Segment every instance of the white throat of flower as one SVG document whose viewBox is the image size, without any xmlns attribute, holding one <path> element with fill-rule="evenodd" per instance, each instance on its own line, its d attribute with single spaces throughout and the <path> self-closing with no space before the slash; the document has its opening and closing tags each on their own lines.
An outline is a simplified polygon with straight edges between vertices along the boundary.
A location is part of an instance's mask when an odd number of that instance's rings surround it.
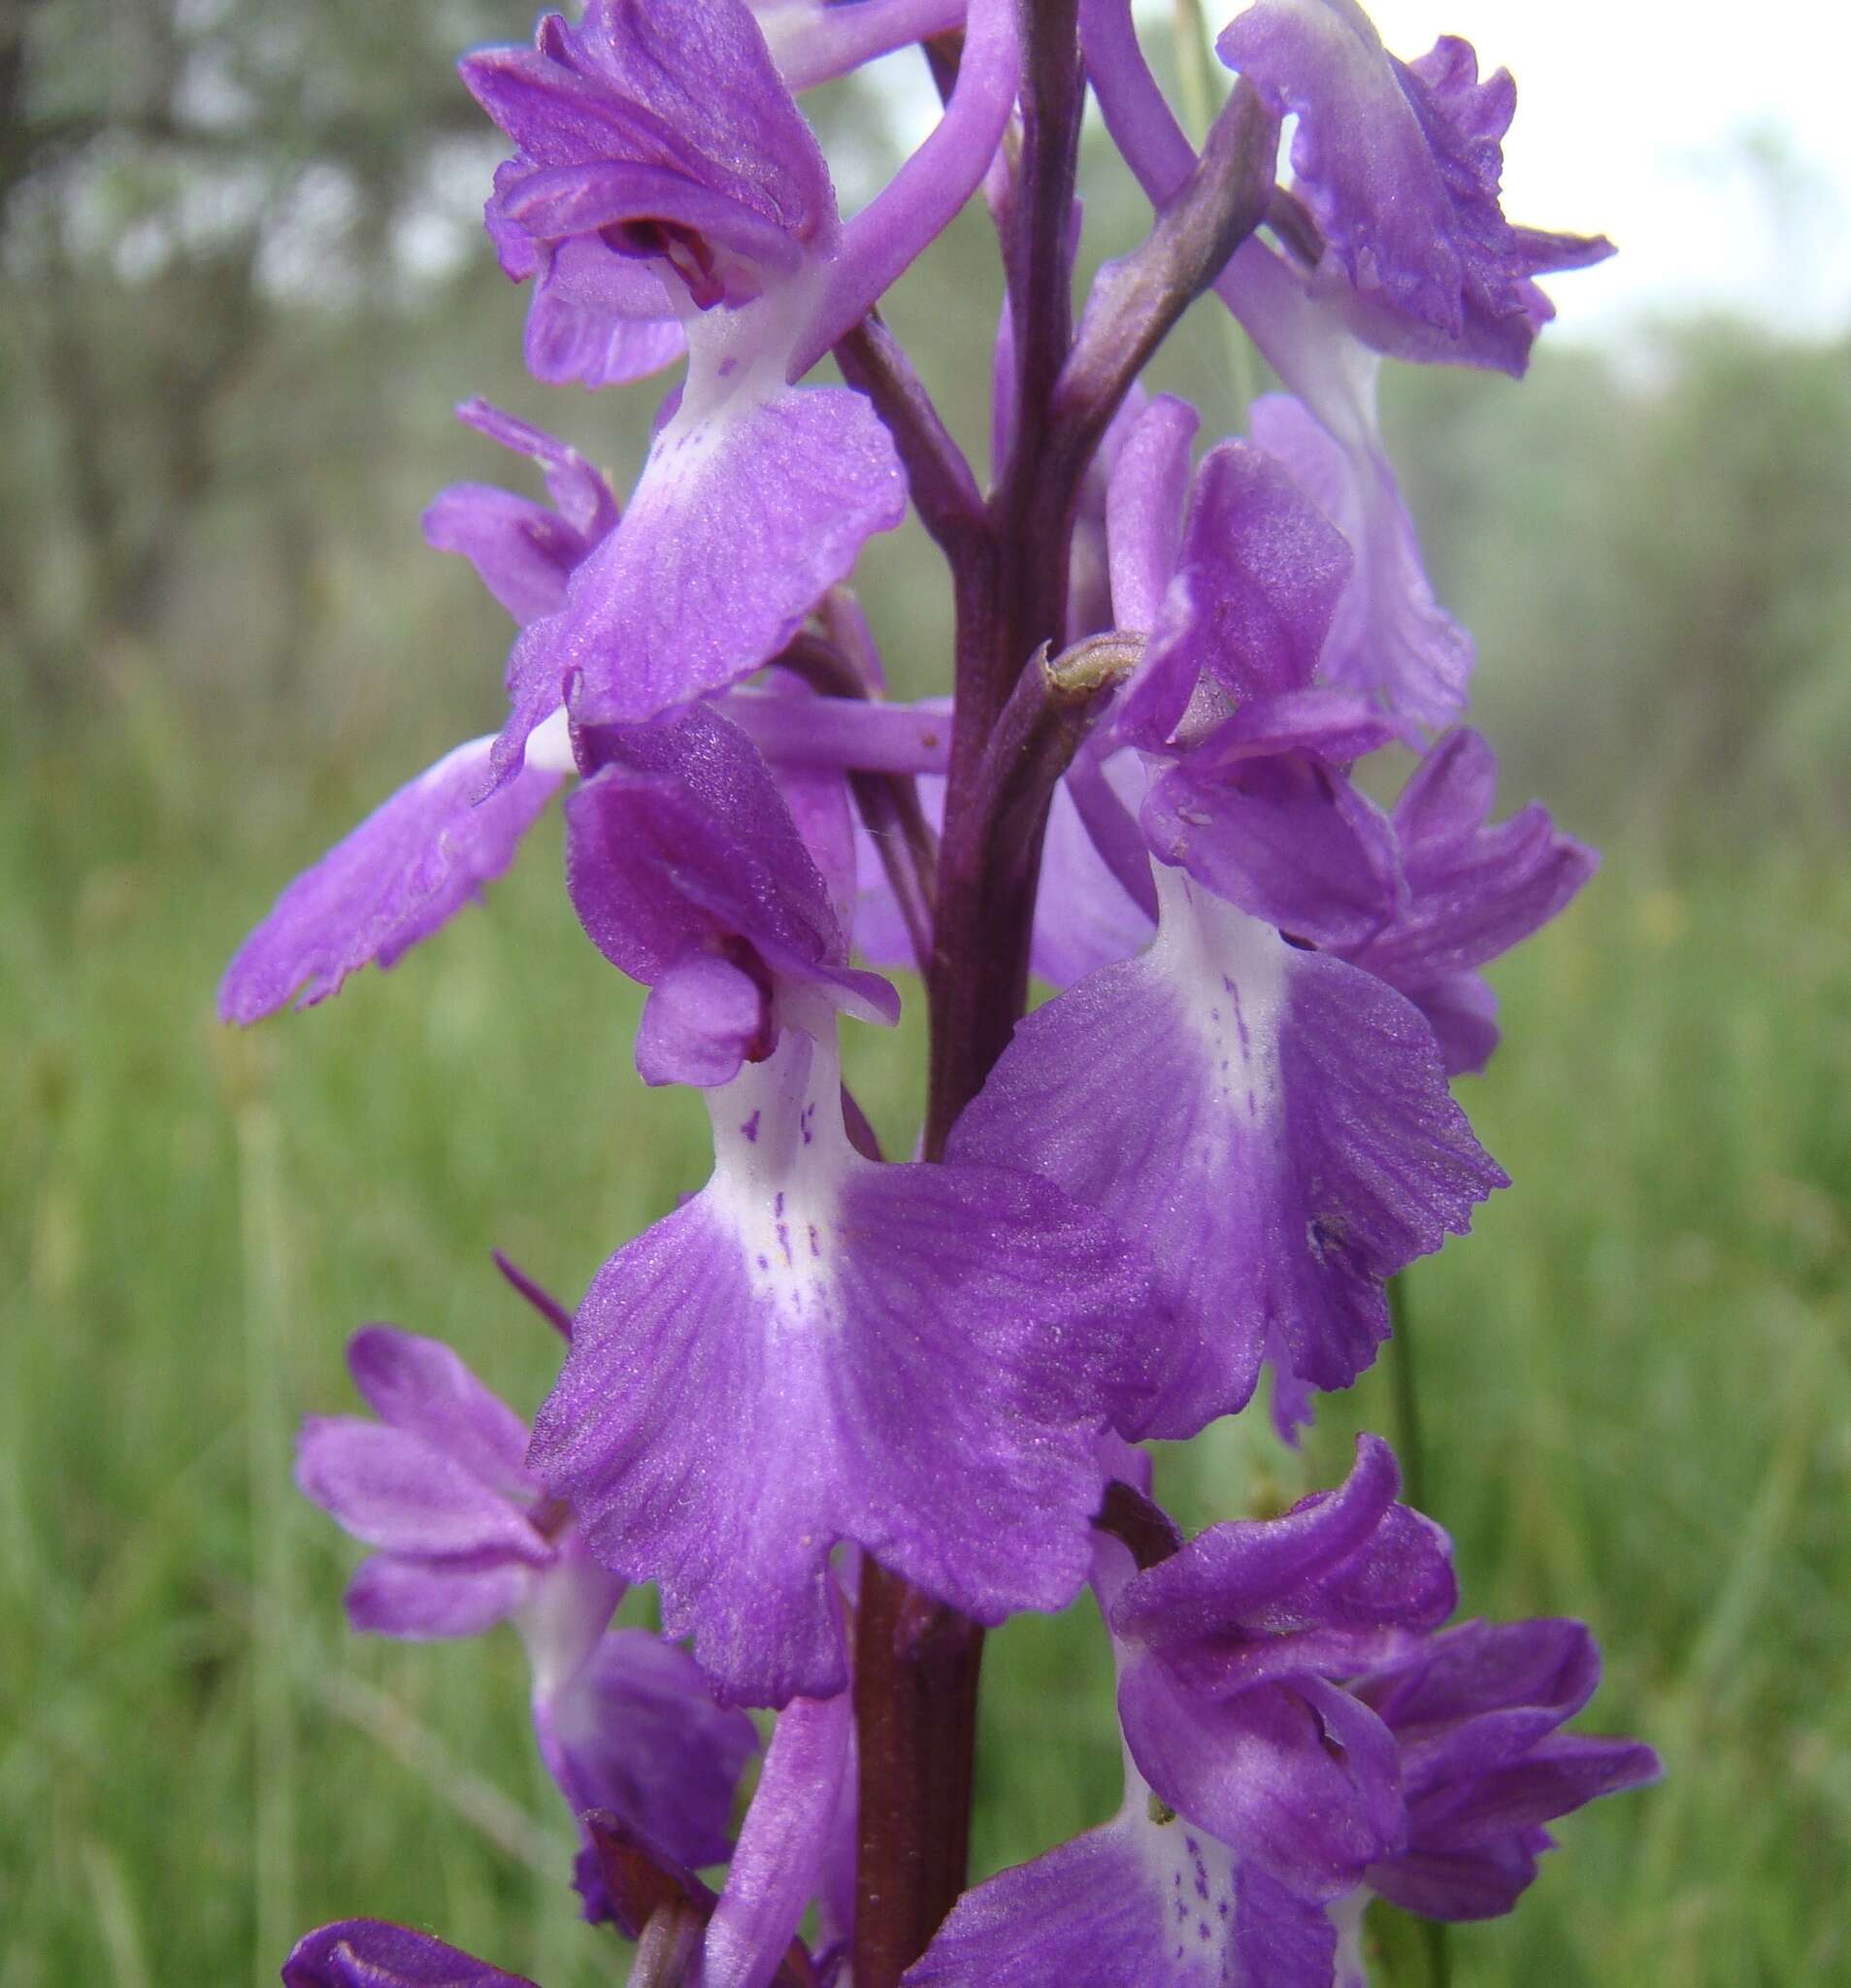
<svg viewBox="0 0 1851 1988">
<path fill-rule="evenodd" d="M 843 1126 L 836 1013 L 813 996 L 793 998 L 780 993 L 776 1010 L 782 1030 L 773 1054 L 762 1063 L 745 1065 L 736 1078 L 707 1094 L 715 1142 L 715 1170 L 706 1194 L 711 1209 L 737 1236 L 753 1291 L 770 1302 L 779 1318 L 819 1325 L 834 1316 L 833 1273 L 841 1245 L 840 1206 L 843 1188 L 856 1168 L 869 1164 L 853 1150 Z"/>
</svg>

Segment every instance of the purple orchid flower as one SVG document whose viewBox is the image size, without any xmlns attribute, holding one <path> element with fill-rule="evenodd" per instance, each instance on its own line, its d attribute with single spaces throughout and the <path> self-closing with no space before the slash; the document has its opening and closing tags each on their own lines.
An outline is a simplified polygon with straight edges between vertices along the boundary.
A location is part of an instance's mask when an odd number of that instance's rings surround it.
<svg viewBox="0 0 1851 1988">
<path fill-rule="evenodd" d="M 1177 404 L 1156 402 L 1121 455 L 1108 514 L 1140 521 L 1111 545 L 1114 615 L 1155 620 L 1141 666 L 1069 782 L 1100 856 L 1134 906 L 1148 889 L 1156 938 L 1136 957 L 1099 968 L 1026 1020 L 952 1135 L 953 1157 L 1032 1167 L 1147 1241 L 1176 1308 L 1157 1397 L 1118 1424 L 1127 1435 L 1183 1437 L 1245 1404 L 1269 1356 L 1286 1385 L 1348 1386 L 1387 1335 L 1386 1277 L 1469 1226 L 1471 1206 L 1504 1181 L 1448 1095 L 1440 1053 L 1421 1013 L 1398 992 L 1322 947 L 1363 944 L 1392 922 L 1403 892 L 1393 829 L 1348 782 L 1344 763 L 1385 742 L 1388 728 L 1355 694 L 1312 681 L 1347 565 L 1341 540 L 1278 467 L 1247 445 L 1226 443 L 1204 459 L 1184 524 L 1173 525 L 1191 424 Z"/>
<path fill-rule="evenodd" d="M 1149 1499 L 1143 1437 L 1186 1437 L 1246 1404 L 1269 1362 L 1282 1434 L 1368 1365 L 1389 1330 L 1384 1280 L 1456 1233 L 1502 1179 L 1446 1087 L 1497 1040 L 1484 965 L 1564 907 L 1593 865 L 1539 808 L 1492 823 L 1495 760 L 1459 718 L 1472 649 L 1432 590 L 1375 416 L 1383 355 L 1520 369 L 1548 308 L 1537 276 L 1597 259 L 1605 244 L 1511 227 L 1498 198 L 1513 89 L 1456 40 L 1402 64 L 1350 0 L 1255 0 L 1218 43 L 1240 79 L 1196 157 L 1142 59 L 1128 0 L 1077 0 L 1077 19 L 1006 0 L 594 0 L 461 70 L 510 145 L 484 216 L 506 273 L 531 284 L 525 352 L 542 379 L 613 385 L 685 360 L 627 505 L 567 446 L 487 409 L 464 416 L 543 466 L 549 502 L 466 484 L 431 506 L 427 538 L 469 558 L 515 622 L 503 732 L 457 747 L 295 883 L 231 964 L 220 1004 L 236 1019 L 323 998 L 368 960 L 389 965 L 494 878 L 566 775 L 566 885 L 586 935 L 646 991 L 635 1050 L 645 1079 L 702 1091 L 715 1140 L 707 1184 L 605 1264 L 574 1315 L 509 1272 L 570 1342 L 532 1432 L 437 1342 L 370 1327 L 350 1360 L 377 1419 L 311 1419 L 299 1452 L 302 1488 L 374 1549 L 347 1594 L 354 1627 L 410 1639 L 515 1626 L 529 1651 L 536 1741 L 578 1826 L 582 1906 L 641 1941 L 634 1978 L 670 1988 L 986 1983 L 986 1988 L 1355 1988 L 1370 1899 L 1456 1919 L 1509 1909 L 1562 1812 L 1657 1772 L 1647 1748 L 1562 1732 L 1595 1687 L 1599 1659 L 1578 1624 L 1442 1627 L 1457 1598 L 1445 1535 L 1401 1503 L 1393 1455 L 1368 1437 L 1340 1488 L 1184 1542 Z M 1091 1573 L 1116 1653 L 1127 1800 L 1114 1822 L 954 1902 L 969 1808 L 979 1626 L 1067 1604 Z M 875 305 L 979 186 L 1005 251 L 987 495 Z M 937 126 L 872 203 L 845 220 L 797 93 L 921 38 L 945 105 Z M 900 708 L 843 580 L 909 500 L 952 570 L 956 695 Z M 1287 389 L 1197 463 L 1195 412 L 1134 377 L 1207 285 L 1243 322 Z M 839 1020 L 896 1021 L 893 957 L 921 967 L 933 1032 L 921 1164 L 888 1164 L 841 1077 Z M 515 1978 L 410 1929 L 356 1919 L 311 1934 L 284 1967 L 289 1988 L 518 1988 Z M 1073 312 L 1086 84 L 1159 217 Z M 722 1889 L 695 1873 L 722 1856 L 756 1704 L 780 1709 Z M 1351 775 L 1390 744 L 1420 757 L 1391 812 Z M 628 1581 L 658 1581 L 666 1636 L 610 1627 Z M 1024 1020 L 1030 966 L 1064 990 Z M 1271 186 L 1288 115 L 1297 185 Z M 804 383 L 832 352 L 851 386 Z"/>
<path fill-rule="evenodd" d="M 1224 444 L 1204 458 L 1183 526 L 1194 410 L 1160 395 L 1135 429 L 1114 470 L 1109 534 L 1113 616 L 1125 627 L 1153 629 L 1147 659 L 1116 712 L 1069 776 L 1050 818 L 1036 936 L 1038 970 L 1061 986 L 1142 948 L 1152 935 L 1155 904 L 1140 887 L 1144 844 L 1130 816 L 1140 806 L 1153 847 L 1247 911 L 1375 974 L 1409 998 L 1433 1026 L 1449 1077 L 1482 1069 L 1497 1041 L 1495 995 L 1476 971 L 1558 915 L 1592 874 L 1598 859 L 1534 805 L 1490 828 L 1497 761 L 1473 731 L 1449 733 L 1427 753 L 1385 820 L 1341 776 L 1341 768 L 1389 742 L 1391 730 L 1355 692 L 1320 682 L 1350 590 L 1342 548 L 1303 498 L 1238 445 Z M 1255 431 L 1264 440 L 1282 411 L 1332 448 L 1295 404 L 1273 398 L 1255 404 Z M 1153 785 L 1147 777 L 1151 749 L 1176 761 Z M 1146 747 L 1144 759 L 1112 751 L 1127 738 Z"/>
<path fill-rule="evenodd" d="M 593 1808 L 612 1809 L 678 1861 L 698 1866 L 725 1857 L 734 1789 L 758 1740 L 747 1718 L 716 1706 L 687 1654 L 643 1630 L 606 1628 L 625 1584 L 591 1559 L 567 1508 L 549 1500 L 523 1461 L 529 1439 L 525 1425 L 445 1344 L 378 1325 L 354 1335 L 347 1357 L 356 1384 L 380 1419 L 310 1417 L 300 1439 L 296 1477 L 303 1492 L 376 1552 L 357 1570 L 347 1595 L 347 1613 L 356 1631 L 413 1640 L 472 1636 L 510 1620 L 521 1633 L 532 1670 L 532 1711 L 541 1754 L 576 1816 Z"/>
<path fill-rule="evenodd" d="M 1436 1525 L 1397 1501 L 1400 1474 L 1386 1442 L 1363 1436 L 1349 1479 L 1338 1491 L 1315 1494 L 1276 1520 L 1228 1522 L 1208 1529 L 1173 1556 L 1132 1577 L 1108 1603 L 1108 1617 L 1121 1659 L 1119 1710 L 1127 1746 L 1142 1776 L 1170 1807 L 1299 1896 L 1325 1902 L 1349 1890 L 1365 1869 L 1404 1847 L 1405 1820 L 1393 1741 L 1379 1718 L 1334 1683 L 1393 1661 L 1452 1613 L 1457 1598 L 1448 1541 Z"/>
<path fill-rule="evenodd" d="M 1449 1545 L 1434 1524 L 1395 1501 L 1399 1475 L 1385 1443 L 1363 1437 L 1350 1480 L 1274 1520 L 1219 1525 L 1140 1574 L 1117 1541 L 1102 1541 L 1095 1578 L 1119 1658 L 1127 1797 L 1115 1820 L 968 1892 L 905 1983 L 912 1988 L 1037 1988 L 1052 1978 L 1090 1988 L 1361 1988 L 1359 1923 L 1369 1896 L 1383 1895 L 1425 1916 L 1473 1919 L 1510 1910 L 1548 1840 L 1543 1824 L 1593 1799 L 1656 1777 L 1656 1756 L 1636 1742 L 1557 1733 L 1590 1697 L 1600 1674 L 1594 1642 L 1580 1624 L 1547 1620 L 1435 1631 L 1454 1606 Z"/>
<path fill-rule="evenodd" d="M 824 886 L 761 762 L 723 718 L 701 711 L 677 724 L 619 735 L 569 807 L 570 877 L 580 916 L 608 956 L 653 986 L 639 1046 L 645 1072 L 704 1083 L 714 1131 L 716 1170 L 705 1190 L 607 1263 L 578 1309 L 571 1358 L 537 1421 L 531 1465 L 579 1514 L 594 1551 L 626 1577 L 660 1579 L 666 1619 L 730 1698 L 758 1703 L 833 1695 L 847 1675 L 827 1567 L 833 1544 L 849 1541 L 979 1620 L 1066 1605 L 1086 1575 L 1089 1520 L 1105 1480 L 1093 1444 L 1109 1414 L 1139 1392 L 1153 1299 L 1148 1270 L 1108 1222 L 1036 1175 L 998 1165 L 876 1165 L 855 1150 L 844 1128 L 834 1011 L 890 1019 L 894 998 L 884 982 L 851 969 Z"/>
<path fill-rule="evenodd" d="M 1335 268 L 1353 296 L 1352 322 L 1375 348 L 1401 357 L 1470 362 L 1520 374 L 1537 329 L 1553 313 L 1533 279 L 1542 273 L 1586 267 L 1613 252 L 1604 239 L 1553 235 L 1511 226 L 1499 206 L 1503 137 L 1515 112 L 1516 86 L 1503 69 L 1481 83 L 1471 44 L 1450 36 L 1410 65 L 1390 54 L 1356 0 L 1255 0 L 1217 39 L 1220 58 L 1254 83 L 1273 110 L 1299 118 L 1292 153 L 1298 193 L 1308 208 L 1326 246 L 1318 275 L 1328 282 Z"/>
<path fill-rule="evenodd" d="M 584 723 L 639 722 L 750 675 L 785 646 L 821 595 L 847 573 L 867 537 L 900 522 L 907 485 L 891 440 L 865 398 L 844 388 L 792 386 L 952 217 L 989 164 L 1013 97 L 1016 61 L 1012 8 L 986 0 L 974 11 L 956 90 L 939 128 L 870 208 L 843 230 L 821 154 L 744 0 L 595 0 L 580 28 L 547 16 L 533 50 L 486 50 L 464 61 L 464 81 L 518 148 L 498 176 L 487 220 L 511 276 L 537 276 L 544 314 L 572 307 L 571 370 L 607 342 L 592 378 L 623 377 L 631 323 L 666 298 L 688 337 L 689 374 L 654 443 L 621 528 L 575 577 L 563 609 L 526 631 L 509 660 L 512 716 L 494 751 L 497 779 L 513 779 L 528 736 L 567 692 Z"/>
</svg>

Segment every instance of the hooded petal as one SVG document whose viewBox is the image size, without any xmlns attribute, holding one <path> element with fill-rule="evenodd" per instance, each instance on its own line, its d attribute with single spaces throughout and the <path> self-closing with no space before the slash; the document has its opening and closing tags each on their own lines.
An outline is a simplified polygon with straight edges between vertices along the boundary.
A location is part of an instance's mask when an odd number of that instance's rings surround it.
<svg viewBox="0 0 1851 1988">
<path fill-rule="evenodd" d="M 535 1716 L 545 1759 L 576 1815 L 594 1808 L 611 1810 L 661 1849 L 671 1861 L 693 1869 L 727 1857 L 734 1795 L 745 1763 L 758 1748 L 757 1733 L 745 1714 L 717 1706 L 697 1665 L 683 1650 L 642 1629 L 607 1630 L 589 1658 L 559 1689 L 536 1703 Z"/>
<path fill-rule="evenodd" d="M 1208 1528 L 1169 1558 L 1135 1576 L 1111 1610 L 1112 1633 L 1123 1640 L 1179 1656 L 1193 1646 L 1264 1637 L 1282 1640 L 1317 1629 L 1384 1626 L 1431 1628 L 1450 1614 L 1456 1599 L 1447 1538 L 1432 1521 L 1399 1503 L 1400 1474 L 1390 1447 L 1379 1437 L 1362 1435 L 1350 1475 L 1338 1491 L 1314 1493 L 1278 1519 L 1230 1521 Z"/>
<path fill-rule="evenodd" d="M 531 765 L 480 806 L 475 802 L 488 768 L 492 741 L 481 739 L 461 746 L 387 801 L 287 888 L 235 955 L 219 987 L 218 1011 L 222 1019 L 248 1024 L 288 1005 L 310 1007 L 337 992 L 347 976 L 370 962 L 387 967 L 443 924 L 509 866 L 520 842 L 560 782 L 561 774 Z"/>
<path fill-rule="evenodd" d="M 1157 941 L 1143 956 L 1099 972 L 1027 1019 L 952 1135 L 952 1157 L 1029 1166 L 1107 1213 L 1161 1266 L 1177 1310 L 1158 1350 L 1164 1376 L 1158 1400 L 1123 1433 L 1185 1437 L 1249 1398 L 1271 1334 L 1276 1335 L 1299 1375 L 1325 1389 L 1348 1385 L 1388 1332 L 1383 1278 L 1468 1226 L 1471 1205 L 1504 1181 L 1448 1096 L 1430 1035 L 1405 1000 L 1339 960 L 1303 951 L 1166 866 L 1157 866 L 1163 914 Z"/>
<path fill-rule="evenodd" d="M 1386 819 L 1344 775 L 1308 753 L 1287 752 L 1249 757 L 1217 754 L 1212 740 L 1203 752 L 1189 754 L 1153 785 L 1140 815 L 1151 848 L 1165 863 L 1179 865 L 1219 898 L 1295 937 L 1332 947 L 1368 942 L 1382 929 L 1396 910 L 1401 882 L 1395 839 Z"/>
<path fill-rule="evenodd" d="M 773 1057 L 709 1096 L 719 1163 L 708 1189 L 606 1264 L 578 1311 L 570 1362 L 537 1421 L 532 1464 L 579 1512 L 595 1551 L 630 1577 L 660 1577 L 670 1633 L 695 1633 L 697 1657 L 732 1698 L 771 1703 L 841 1690 L 846 1673 L 826 1569 L 833 1543 L 850 1539 L 913 1582 L 987 1622 L 1017 1608 L 1064 1607 L 1087 1574 L 1090 1519 L 1105 1480 L 1092 1444 L 1112 1407 L 1138 1386 L 1134 1342 L 1150 1309 L 1147 1276 L 1107 1226 L 1043 1181 L 1003 1169 L 869 1164 L 846 1143 L 833 1048 L 791 1027 Z"/>
<path fill-rule="evenodd" d="M 1117 1701 L 1127 1744 L 1140 1772 L 1167 1804 L 1244 1860 L 1250 1860 L 1302 1899 L 1328 1901 L 1354 1887 L 1370 1864 L 1403 1847 L 1406 1830 L 1393 1739 L 1372 1712 L 1331 1685 L 1309 1678 L 1293 1685 L 1263 1685 L 1223 1703 L 1206 1699 L 1181 1683 L 1160 1657 L 1144 1656 L 1126 1664 Z"/>
<path fill-rule="evenodd" d="M 484 1963 L 426 1934 L 381 1921 L 359 1919 L 330 1924 L 304 1937 L 281 1967 L 284 1988 L 535 1988 L 532 1982 Z"/>
<path fill-rule="evenodd" d="M 574 793 L 568 806 L 567 884 L 586 931 L 614 965 L 655 988 L 643 1044 L 657 1078 L 707 1070 L 711 1082 L 731 1075 L 743 1054 L 763 1055 L 772 1043 L 769 1003 L 774 987 L 809 989 L 864 1019 L 891 1022 L 898 1014 L 898 996 L 886 980 L 845 966 L 845 944 L 827 886 L 769 770 L 743 732 L 710 710 L 696 710 L 673 725 L 615 730 L 587 737 L 582 747 L 602 767 Z M 722 955 L 737 975 L 730 979 L 697 964 L 699 954 Z M 752 1021 L 740 977 L 754 977 L 763 1019 Z"/>
<path fill-rule="evenodd" d="M 737 203 L 800 242 L 825 237 L 837 226 L 833 194 L 820 149 L 774 66 L 759 28 L 742 0 L 594 0 L 577 28 L 555 14 L 541 20 L 534 50 L 485 49 L 460 64 L 466 85 L 516 146 L 521 178 L 551 167 L 611 163 L 643 165 L 674 173 L 691 186 Z"/>
</svg>

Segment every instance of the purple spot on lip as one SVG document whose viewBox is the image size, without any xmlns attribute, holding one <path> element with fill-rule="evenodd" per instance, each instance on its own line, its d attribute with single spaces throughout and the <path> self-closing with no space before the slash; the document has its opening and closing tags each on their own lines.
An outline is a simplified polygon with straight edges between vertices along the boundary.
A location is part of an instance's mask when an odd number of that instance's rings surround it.
<svg viewBox="0 0 1851 1988">
<path fill-rule="evenodd" d="M 785 1194 L 781 1190 L 777 1193 L 775 1199 L 774 1213 L 776 1217 L 782 1217 L 785 1200 Z"/>
<path fill-rule="evenodd" d="M 758 1135 L 762 1112 L 756 1109 L 748 1119 L 743 1123 L 740 1129 L 742 1134 L 748 1143 L 755 1143 Z"/>
<path fill-rule="evenodd" d="M 820 1256 L 818 1233 L 816 1226 L 812 1223 L 808 1225 L 808 1232 L 810 1253 L 813 1258 Z"/>
<path fill-rule="evenodd" d="M 758 1269 L 762 1272 L 769 1270 L 769 1258 L 761 1252 L 756 1259 Z"/>
<path fill-rule="evenodd" d="M 792 1254 L 789 1242 L 788 1225 L 780 1221 L 777 1226 L 777 1241 L 787 1266 L 792 1262 Z M 778 1199 L 781 1207 L 782 1196 Z"/>
</svg>

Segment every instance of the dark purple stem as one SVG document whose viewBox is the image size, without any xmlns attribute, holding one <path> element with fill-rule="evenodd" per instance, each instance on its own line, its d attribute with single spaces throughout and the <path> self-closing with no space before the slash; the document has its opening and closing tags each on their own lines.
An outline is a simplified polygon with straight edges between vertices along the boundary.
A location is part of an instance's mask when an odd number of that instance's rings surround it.
<svg viewBox="0 0 1851 1988">
<path fill-rule="evenodd" d="M 1023 0 L 1022 140 L 1012 185 L 999 212 L 1017 361 L 1010 450 L 982 533 L 969 530 L 957 471 L 902 376 L 865 326 L 846 356 L 893 427 L 928 526 L 936 513 L 952 568 L 956 610 L 956 712 L 927 982 L 932 1033 L 924 1158 L 941 1160 L 952 1127 L 1007 1045 L 1026 1000 L 1029 939 L 1041 839 L 1053 787 L 1117 672 L 1101 652 L 1045 659 L 1064 640 L 1073 527 L 1085 467 L 1140 367 L 1262 215 L 1272 178 L 1272 121 L 1238 88 L 1194 172 L 1093 312 L 1076 348 L 1072 324 L 1074 180 L 1084 93 L 1074 0 Z M 861 1759 L 855 1988 L 897 1988 L 965 1886 L 982 1629 L 870 1562 L 864 1563 L 856 1634 L 855 1706 Z"/>
<path fill-rule="evenodd" d="M 1185 1541 L 1174 1521 L 1140 1491 L 1121 1480 L 1114 1480 L 1107 1486 L 1101 1509 L 1092 1522 L 1097 1529 L 1116 1539 L 1130 1550 L 1140 1572 L 1154 1566 L 1179 1552 Z"/>
</svg>

